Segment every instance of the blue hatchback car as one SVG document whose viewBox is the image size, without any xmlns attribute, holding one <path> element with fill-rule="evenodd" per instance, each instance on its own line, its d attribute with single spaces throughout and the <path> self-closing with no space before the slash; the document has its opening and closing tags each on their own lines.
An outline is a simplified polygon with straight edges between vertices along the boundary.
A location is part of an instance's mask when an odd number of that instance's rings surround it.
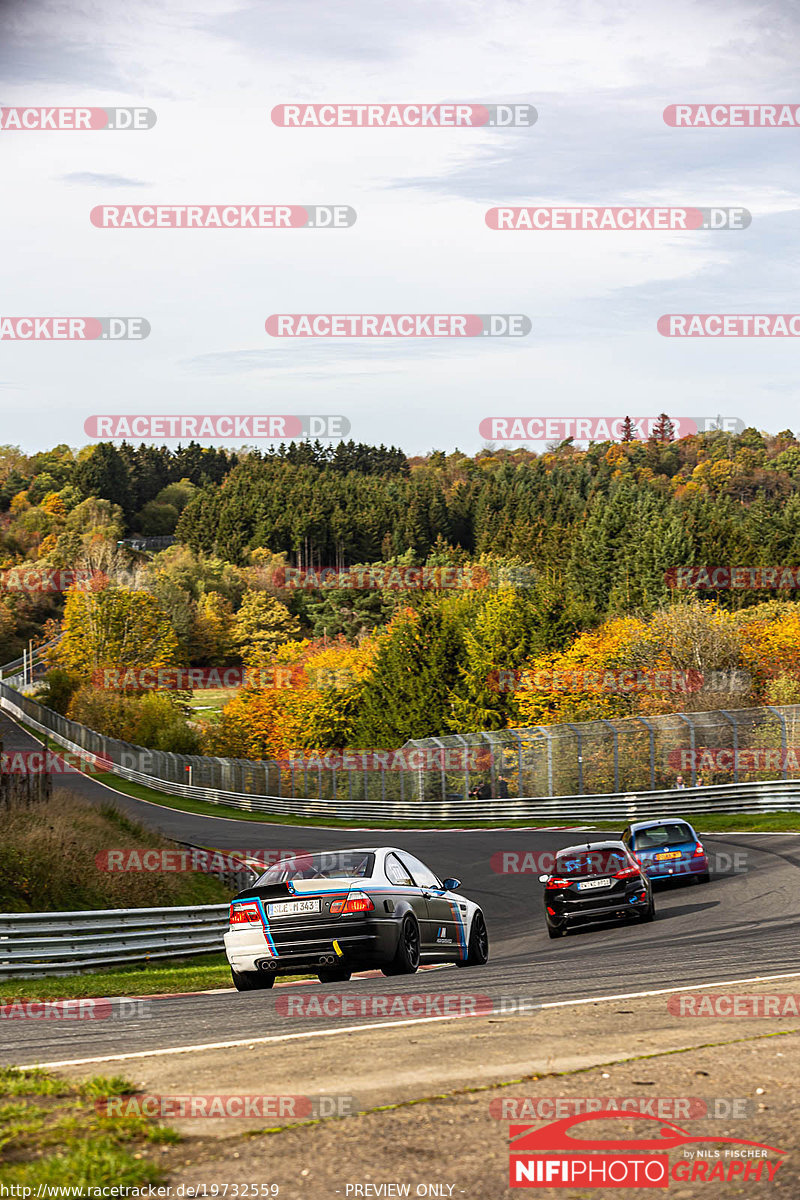
<svg viewBox="0 0 800 1200">
<path fill-rule="evenodd" d="M 708 859 L 697 833 L 687 821 L 679 818 L 667 818 L 659 820 L 633 822 L 623 831 L 621 839 L 633 855 L 642 865 L 647 876 L 653 880 L 686 878 L 698 883 L 706 883 L 710 880 Z"/>
</svg>

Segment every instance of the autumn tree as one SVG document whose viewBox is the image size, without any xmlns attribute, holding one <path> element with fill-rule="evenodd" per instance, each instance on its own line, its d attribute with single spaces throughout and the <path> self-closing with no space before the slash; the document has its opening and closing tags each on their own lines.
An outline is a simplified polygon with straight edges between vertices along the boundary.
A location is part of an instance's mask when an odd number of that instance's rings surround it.
<svg viewBox="0 0 800 1200">
<path fill-rule="evenodd" d="M 267 668 L 280 644 L 300 636 L 300 624 L 284 604 L 266 593 L 249 589 L 244 595 L 241 606 L 234 619 L 233 628 L 233 644 L 238 647 L 244 664 L 251 669 Z"/>
<path fill-rule="evenodd" d="M 224 664 L 233 651 L 233 630 L 234 622 L 233 609 L 230 601 L 218 592 L 209 592 L 201 597 L 194 610 L 194 621 L 191 633 L 190 654 L 193 662 L 215 666 Z"/>
<path fill-rule="evenodd" d="M 67 592 L 61 638 L 54 655 L 55 661 L 66 668 L 86 674 L 98 670 L 160 669 L 177 662 L 178 642 L 167 616 L 150 593 L 109 585 L 95 589 L 74 587 Z"/>
</svg>

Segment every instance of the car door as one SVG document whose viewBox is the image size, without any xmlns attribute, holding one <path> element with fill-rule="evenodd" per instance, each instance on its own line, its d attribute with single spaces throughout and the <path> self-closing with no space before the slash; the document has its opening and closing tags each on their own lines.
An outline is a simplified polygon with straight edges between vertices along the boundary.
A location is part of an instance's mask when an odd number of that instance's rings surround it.
<svg viewBox="0 0 800 1200">
<path fill-rule="evenodd" d="M 408 867 L 398 859 L 397 855 L 390 851 L 385 858 L 384 869 L 387 880 L 396 890 L 396 900 L 401 898 L 409 902 L 419 924 L 421 949 L 426 946 L 429 930 L 430 921 L 427 901 L 420 886 L 415 881 Z"/>
<path fill-rule="evenodd" d="M 459 957 L 463 939 L 462 926 L 457 903 L 445 898 L 445 893 L 440 880 L 425 864 L 404 850 L 399 856 L 412 875 L 416 884 L 421 888 L 421 893 L 427 903 L 427 929 L 422 938 L 426 951 L 437 951 L 445 957 Z"/>
</svg>

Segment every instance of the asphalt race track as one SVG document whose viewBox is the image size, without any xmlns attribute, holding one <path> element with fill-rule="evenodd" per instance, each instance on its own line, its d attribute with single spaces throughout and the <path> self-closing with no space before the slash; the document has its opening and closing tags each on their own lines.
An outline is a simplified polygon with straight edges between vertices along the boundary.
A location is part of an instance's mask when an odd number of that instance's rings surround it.
<svg viewBox="0 0 800 1200">
<path fill-rule="evenodd" d="M 441 875 L 459 877 L 465 893 L 483 906 L 492 942 L 489 965 L 467 971 L 448 966 L 401 978 L 359 977 L 344 985 L 293 984 L 291 993 L 478 993 L 506 1006 L 522 998 L 533 1003 L 594 997 L 794 972 L 800 959 L 800 836 L 785 834 L 726 834 L 702 839 L 709 854 L 729 864 L 737 854 L 739 871 L 714 875 L 709 885 L 676 884 L 656 887 L 657 918 L 653 924 L 594 929 L 551 942 L 544 927 L 541 890 L 535 874 L 502 874 L 492 869 L 492 856 L 502 851 L 542 853 L 582 840 L 610 836 L 573 831 L 508 830 L 387 832 L 297 827 L 197 816 L 117 795 L 119 808 L 176 840 L 225 849 L 332 849 L 375 844 L 404 845 Z M 61 1061 L 273 1036 L 302 1035 L 331 1026 L 331 1019 L 278 1015 L 275 998 L 288 993 L 280 984 L 276 990 L 241 994 L 231 991 L 154 998 L 145 1018 L 95 1021 L 5 1021 L 0 1030 L 0 1056 L 7 1065 Z M 87 776 L 64 776 L 63 785 L 95 801 L 109 801 L 110 791 Z M 3 714 L 0 727 L 4 749 L 33 748 L 33 740 Z M 381 1024 L 382 1017 L 359 1017 L 356 1024 Z M 353 1021 L 340 1020 L 343 1031 Z"/>
</svg>

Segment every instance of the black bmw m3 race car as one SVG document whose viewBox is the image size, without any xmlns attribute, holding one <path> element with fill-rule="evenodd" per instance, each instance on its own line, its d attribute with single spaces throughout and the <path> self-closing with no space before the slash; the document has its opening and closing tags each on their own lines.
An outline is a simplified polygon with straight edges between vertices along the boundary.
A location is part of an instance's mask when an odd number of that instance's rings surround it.
<svg viewBox="0 0 800 1200">
<path fill-rule="evenodd" d="M 400 848 L 380 847 L 293 855 L 274 864 L 231 902 L 229 931 L 223 937 L 235 987 L 242 992 L 272 986 L 277 975 L 316 973 L 322 983 L 344 981 L 355 971 L 378 968 L 386 975 L 414 974 L 422 963 L 453 962 L 460 967 L 487 963 L 490 944 L 483 912 L 477 904 L 455 893 L 461 882 L 452 878 L 442 881 L 418 859 Z"/>
</svg>

